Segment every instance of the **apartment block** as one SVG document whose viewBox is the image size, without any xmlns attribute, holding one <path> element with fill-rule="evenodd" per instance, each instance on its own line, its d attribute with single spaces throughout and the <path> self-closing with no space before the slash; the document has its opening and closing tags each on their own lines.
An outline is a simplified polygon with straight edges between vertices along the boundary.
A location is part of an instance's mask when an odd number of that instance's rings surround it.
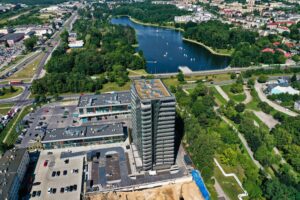
<svg viewBox="0 0 300 200">
<path fill-rule="evenodd" d="M 152 79 L 148 80 L 144 79 L 134 80 L 134 81 L 131 87 L 131 102 L 132 124 L 132 136 L 133 144 L 137 150 L 142 163 L 142 170 L 150 170 L 165 169 L 171 167 L 174 163 L 175 159 L 174 152 L 175 128 L 175 108 L 176 102 L 175 98 L 168 90 L 161 80 L 157 79 Z"/>
</svg>

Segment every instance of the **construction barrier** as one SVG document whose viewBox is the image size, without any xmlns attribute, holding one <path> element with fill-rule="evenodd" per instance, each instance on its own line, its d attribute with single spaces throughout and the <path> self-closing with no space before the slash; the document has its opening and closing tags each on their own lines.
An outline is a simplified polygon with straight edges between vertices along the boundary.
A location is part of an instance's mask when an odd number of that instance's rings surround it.
<svg viewBox="0 0 300 200">
<path fill-rule="evenodd" d="M 191 174 L 192 174 L 193 179 L 198 187 L 203 196 L 205 200 L 210 200 L 210 195 L 207 189 L 201 176 L 199 171 L 197 170 L 192 170 Z"/>
</svg>

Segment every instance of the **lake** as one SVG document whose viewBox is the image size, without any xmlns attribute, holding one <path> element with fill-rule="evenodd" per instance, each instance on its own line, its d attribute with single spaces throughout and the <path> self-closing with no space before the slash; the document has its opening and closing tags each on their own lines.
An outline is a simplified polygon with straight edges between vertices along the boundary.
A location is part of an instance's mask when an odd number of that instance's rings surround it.
<svg viewBox="0 0 300 200">
<path fill-rule="evenodd" d="M 182 33 L 176 30 L 158 27 L 150 26 L 146 26 L 135 23 L 127 17 L 123 17 L 119 18 L 113 18 L 111 21 L 112 24 L 127 25 L 135 29 L 139 46 L 138 45 L 137 51 L 142 50 L 146 59 L 147 63 L 147 71 L 150 73 L 158 73 L 177 72 L 179 66 L 187 66 L 193 71 L 209 70 L 220 69 L 227 67 L 229 63 L 230 58 L 222 56 L 215 55 L 211 53 L 205 48 L 200 45 L 188 42 L 182 40 Z"/>
</svg>

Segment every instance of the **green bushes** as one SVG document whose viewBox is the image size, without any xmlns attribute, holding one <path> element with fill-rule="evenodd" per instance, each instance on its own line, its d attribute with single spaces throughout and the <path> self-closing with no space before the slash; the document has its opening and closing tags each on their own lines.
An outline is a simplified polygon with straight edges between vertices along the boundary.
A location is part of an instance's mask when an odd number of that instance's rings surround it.
<svg viewBox="0 0 300 200">
<path fill-rule="evenodd" d="M 33 81 L 32 92 L 39 95 L 46 94 L 56 94 L 70 92 L 95 92 L 100 89 L 104 83 L 111 82 L 116 82 L 118 86 L 122 86 L 129 81 L 128 74 L 126 68 L 133 69 L 138 69 L 145 68 L 145 59 L 140 55 L 134 55 L 135 51 L 134 44 L 136 44 L 135 31 L 129 27 L 113 25 L 107 22 L 107 19 L 102 12 L 101 18 L 92 19 L 90 15 L 90 20 L 80 19 L 74 23 L 74 31 L 81 37 L 85 39 L 85 44 L 84 49 L 77 49 L 67 53 L 67 42 L 68 34 L 65 32 L 62 33 L 62 45 L 53 52 L 52 57 L 45 67 L 48 72 L 44 78 Z M 80 11 L 81 15 L 88 16 L 87 11 Z M 96 8 L 95 13 L 100 12 L 101 8 Z M 97 78 L 90 78 L 94 76 Z"/>
<path fill-rule="evenodd" d="M 264 75 L 260 75 L 257 80 L 259 83 L 263 83 L 267 82 L 268 78 L 268 77 Z"/>
</svg>

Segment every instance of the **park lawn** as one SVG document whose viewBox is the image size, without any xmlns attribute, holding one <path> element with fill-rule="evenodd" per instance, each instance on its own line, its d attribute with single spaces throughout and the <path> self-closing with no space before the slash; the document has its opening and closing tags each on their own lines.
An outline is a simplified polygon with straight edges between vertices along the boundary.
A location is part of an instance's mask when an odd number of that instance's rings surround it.
<svg viewBox="0 0 300 200">
<path fill-rule="evenodd" d="M 16 128 L 25 116 L 31 112 L 31 106 L 28 106 L 24 108 L 19 112 L 17 114 L 7 125 L 2 132 L 0 136 L 0 141 L 1 141 L 9 146 L 12 145 L 14 145 L 16 140 L 19 135 L 19 133 Z M 22 127 L 19 127 L 19 130 L 22 130 Z"/>
<path fill-rule="evenodd" d="M 186 91 L 190 94 L 195 90 L 193 89 L 186 89 Z"/>
<path fill-rule="evenodd" d="M 7 108 L 9 107 L 5 108 L 0 108 L 0 114 L 2 115 L 6 115 L 8 112 L 8 110 L 9 112 L 11 108 Z"/>
<path fill-rule="evenodd" d="M 243 191 L 240 187 L 236 181 L 233 177 L 225 177 L 217 166 L 215 164 L 214 171 L 214 176 L 217 180 L 221 186 L 223 190 L 226 194 L 231 200 L 238 200 L 238 194 L 244 193 L 243 192 Z M 224 171 L 227 173 L 231 173 L 232 172 Z"/>
<path fill-rule="evenodd" d="M 0 114 L 2 115 L 6 115 L 8 112 L 8 110 L 9 112 L 11 108 L 0 108 Z"/>
<path fill-rule="evenodd" d="M 139 75 L 143 75 L 146 76 L 150 74 L 144 69 L 140 69 L 136 70 L 127 69 L 128 73 L 129 71 L 129 76 Z"/>
<path fill-rule="evenodd" d="M 114 82 L 110 82 L 103 85 L 103 87 L 100 91 L 100 92 L 104 92 L 119 91 L 130 90 L 130 88 L 131 82 L 129 81 L 123 86 L 118 86 L 118 84 Z"/>
<path fill-rule="evenodd" d="M 230 91 L 231 85 L 224 85 L 220 87 L 225 91 L 227 95 L 228 95 L 230 99 L 238 103 L 243 102 L 246 98 L 246 94 L 245 96 L 244 92 L 235 94 Z"/>
<path fill-rule="evenodd" d="M 180 83 L 177 79 L 176 77 L 174 78 L 168 78 L 162 79 L 163 83 L 169 88 L 171 86 L 173 86 L 178 87 L 176 86 L 180 84 Z"/>
<path fill-rule="evenodd" d="M 257 93 L 253 87 L 250 92 L 251 96 L 252 96 L 252 100 L 247 104 L 246 103 L 246 107 L 247 109 L 256 110 L 257 110 L 257 111 L 262 109 L 258 108 L 258 104 L 260 101 L 260 100 Z"/>
<path fill-rule="evenodd" d="M 4 108 L 13 107 L 14 105 L 14 103 L 2 103 L 4 104 L 0 104 L 0 109 Z"/>
<path fill-rule="evenodd" d="M 232 79 L 230 78 L 230 74 L 217 74 L 215 75 L 207 75 L 191 76 L 185 76 L 185 80 L 188 81 L 195 81 L 199 80 L 214 81 L 218 82 Z"/>
<path fill-rule="evenodd" d="M 210 89 L 213 93 L 213 95 L 217 104 L 220 106 L 225 105 L 227 102 L 223 97 L 216 89 L 215 87 L 210 87 Z"/>
<path fill-rule="evenodd" d="M 31 78 L 33 77 L 41 60 L 44 55 L 45 54 L 41 54 L 41 55 L 37 57 L 34 61 L 30 63 L 25 67 L 21 70 L 11 76 L 9 79 L 14 79 L 19 78 L 17 79 Z"/>
<path fill-rule="evenodd" d="M 25 55 L 18 55 L 14 60 L 7 65 L 1 68 L 0 71 L 1 72 L 8 68 L 9 67 L 15 64 L 19 61 L 25 57 Z"/>
<path fill-rule="evenodd" d="M 259 118 L 252 112 L 248 110 L 246 110 L 244 114 L 245 115 L 246 115 L 257 122 L 261 130 L 262 129 L 266 129 L 264 130 L 269 131 L 269 129 L 266 125 L 266 124 L 261 121 L 260 118 Z"/>
<path fill-rule="evenodd" d="M 16 91 L 12 93 L 8 92 L 5 94 L 1 96 L 0 95 L 0 99 L 5 99 L 14 97 L 22 93 L 23 92 L 23 88 L 19 87 L 14 87 Z M 10 88 L 6 89 L 9 90 L 9 89 Z"/>
<path fill-rule="evenodd" d="M 232 55 L 234 53 L 235 49 L 228 49 L 230 50 L 226 49 L 214 49 L 214 51 L 218 52 L 216 53 L 225 54 Z"/>
</svg>

